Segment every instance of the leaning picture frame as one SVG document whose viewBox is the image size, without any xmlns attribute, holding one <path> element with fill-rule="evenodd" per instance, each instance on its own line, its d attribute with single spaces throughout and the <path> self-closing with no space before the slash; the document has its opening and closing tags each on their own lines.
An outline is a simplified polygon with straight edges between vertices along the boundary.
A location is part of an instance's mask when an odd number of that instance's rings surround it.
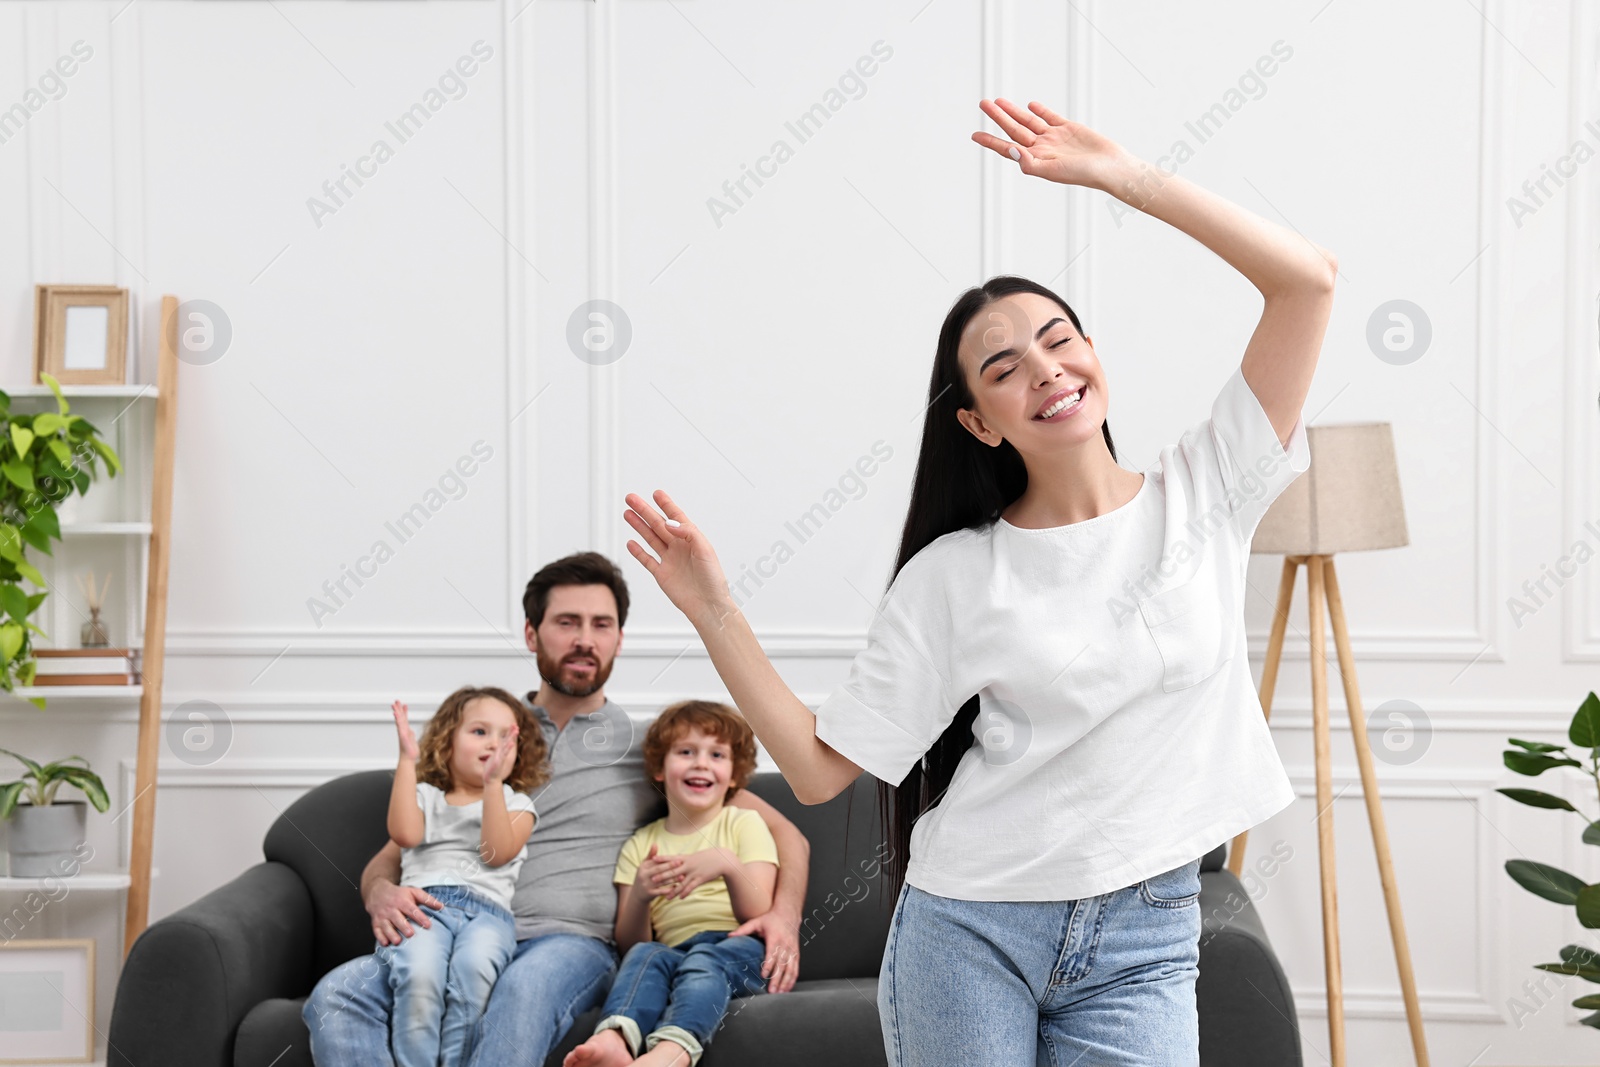
<svg viewBox="0 0 1600 1067">
<path fill-rule="evenodd" d="M 113 286 L 36 284 L 34 339 L 34 381 L 42 383 L 42 374 L 49 374 L 62 384 L 83 385 L 120 385 L 126 383 L 129 300 L 129 290 Z"/>
<path fill-rule="evenodd" d="M 15 940 L 0 943 L 0 1034 L 0 1064 L 93 1062 L 95 1057 L 94 1001 L 95 965 L 95 942 L 91 939 L 65 939 L 61 940 Z"/>
</svg>

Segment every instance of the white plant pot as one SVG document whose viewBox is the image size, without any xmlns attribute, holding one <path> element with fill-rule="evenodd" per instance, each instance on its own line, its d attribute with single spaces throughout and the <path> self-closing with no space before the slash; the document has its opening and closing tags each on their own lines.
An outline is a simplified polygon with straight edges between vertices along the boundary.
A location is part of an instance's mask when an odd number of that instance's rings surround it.
<svg viewBox="0 0 1600 1067">
<path fill-rule="evenodd" d="M 10 877 L 55 877 L 71 867 L 77 848 L 86 840 L 87 802 L 56 802 L 44 807 L 18 803 L 8 821 L 7 847 Z"/>
</svg>

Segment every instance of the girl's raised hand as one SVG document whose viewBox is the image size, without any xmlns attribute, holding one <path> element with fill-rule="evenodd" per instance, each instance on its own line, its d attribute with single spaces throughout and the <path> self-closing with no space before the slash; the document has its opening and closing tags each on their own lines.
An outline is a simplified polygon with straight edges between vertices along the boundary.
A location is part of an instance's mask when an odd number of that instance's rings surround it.
<svg viewBox="0 0 1600 1067">
<path fill-rule="evenodd" d="M 513 725 L 510 731 L 491 752 L 484 765 L 484 774 L 485 784 L 502 782 L 510 773 L 515 764 L 518 741 L 519 728 Z"/>
<path fill-rule="evenodd" d="M 662 511 L 658 510 L 637 494 L 628 494 L 625 499 L 629 507 L 624 518 L 644 539 L 655 555 L 635 541 L 627 541 L 628 550 L 656 579 L 669 600 L 693 622 L 725 609 L 730 602 L 727 580 L 709 541 L 665 491 L 657 490 L 654 496 Z"/>
<path fill-rule="evenodd" d="M 407 705 L 397 699 L 392 705 L 399 741 L 401 759 L 416 761 L 420 756 L 419 747 L 413 730 L 409 722 Z"/>
<path fill-rule="evenodd" d="M 1026 110 L 1003 98 L 980 100 L 980 108 L 997 123 L 1006 135 L 1005 139 L 982 131 L 973 133 L 972 140 L 1018 163 L 1024 173 L 1062 183 L 1105 190 L 1111 166 L 1128 157 L 1122 147 L 1089 127 L 1064 118 L 1038 102 L 1031 102 Z"/>
</svg>

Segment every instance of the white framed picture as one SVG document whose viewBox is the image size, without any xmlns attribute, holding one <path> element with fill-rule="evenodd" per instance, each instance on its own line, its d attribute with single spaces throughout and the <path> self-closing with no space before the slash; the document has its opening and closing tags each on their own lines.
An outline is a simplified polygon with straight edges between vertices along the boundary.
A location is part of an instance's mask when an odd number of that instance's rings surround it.
<svg viewBox="0 0 1600 1067">
<path fill-rule="evenodd" d="M 95 942 L 91 939 L 19 940 L 0 942 L 0 1064 L 93 1062 L 95 1049 L 93 1022 L 94 1008 Z"/>
</svg>

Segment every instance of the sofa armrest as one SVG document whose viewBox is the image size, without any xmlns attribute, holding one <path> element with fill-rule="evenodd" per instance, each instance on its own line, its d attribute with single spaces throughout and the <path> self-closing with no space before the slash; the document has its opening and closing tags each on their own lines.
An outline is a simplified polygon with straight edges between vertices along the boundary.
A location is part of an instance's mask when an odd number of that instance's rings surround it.
<svg viewBox="0 0 1600 1067">
<path fill-rule="evenodd" d="M 1289 984 L 1253 902 L 1238 879 L 1227 870 L 1205 871 L 1201 877 L 1202 932 L 1200 939 L 1200 974 L 1195 988 L 1200 1017 L 1200 1067 L 1303 1067 L 1296 1009 Z"/>
<path fill-rule="evenodd" d="M 244 1016 L 263 999 L 303 995 L 312 985 L 313 912 L 309 891 L 297 873 L 284 864 L 266 861 L 150 927 L 135 942 L 124 963 L 116 990 L 108 1038 L 108 1067 L 133 1067 L 159 1063 L 165 1067 L 231 1067 L 235 1032 Z"/>
</svg>

